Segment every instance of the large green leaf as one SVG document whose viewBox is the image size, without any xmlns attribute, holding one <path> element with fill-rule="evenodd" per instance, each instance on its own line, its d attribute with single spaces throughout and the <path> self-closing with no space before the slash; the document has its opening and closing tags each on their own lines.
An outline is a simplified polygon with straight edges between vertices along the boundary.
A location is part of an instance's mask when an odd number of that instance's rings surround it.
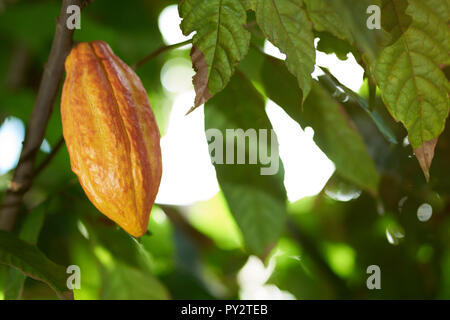
<svg viewBox="0 0 450 320">
<path fill-rule="evenodd" d="M 382 0 L 382 15 L 383 19 L 381 20 L 383 29 L 390 34 L 390 41 L 389 45 L 395 42 L 403 33 L 409 26 L 411 22 L 411 17 L 405 13 L 408 6 L 408 0 L 398 0 L 394 1 L 390 0 Z"/>
<path fill-rule="evenodd" d="M 65 268 L 56 264 L 47 258 L 37 247 L 17 238 L 11 233 L 3 231 L 0 231 L 0 263 L 8 265 L 18 269 L 28 276 L 46 283 L 53 289 L 61 299 L 73 299 L 73 293 L 67 288 L 66 281 L 67 276 Z"/>
<path fill-rule="evenodd" d="M 256 0 L 241 0 L 241 1 L 246 9 L 247 10 L 254 10 L 255 6 Z"/>
<path fill-rule="evenodd" d="M 354 43 L 360 52 L 362 54 L 366 57 L 368 61 L 374 61 L 378 54 L 378 42 L 384 38 L 385 34 L 382 30 L 370 30 L 367 26 L 367 20 L 369 16 L 367 13 L 367 8 L 371 5 L 381 5 L 381 0 L 320 0 L 327 3 L 330 9 L 333 8 L 332 12 L 336 12 L 339 16 L 341 20 L 345 22 L 345 30 L 348 30 L 351 33 Z M 323 18 L 320 23 L 328 27 L 328 32 L 331 32 L 329 23 L 325 24 Z M 345 31 L 342 35 L 347 35 L 347 31 Z M 332 33 L 338 33 L 336 30 Z"/>
<path fill-rule="evenodd" d="M 214 95 L 224 89 L 234 72 L 236 64 L 246 55 L 250 41 L 250 32 L 244 28 L 246 21 L 246 9 L 240 0 L 182 0 L 179 5 L 180 15 L 183 19 L 180 26 L 184 34 L 188 35 L 195 31 L 196 33 L 193 38 L 193 47 L 191 51 L 191 57 L 196 74 L 192 80 L 196 91 L 195 108 L 204 103 Z"/>
<path fill-rule="evenodd" d="M 339 174 L 351 182 L 364 189 L 376 194 L 379 181 L 379 177 L 374 164 L 360 135 L 355 129 L 342 106 L 332 99 L 329 93 L 314 82 L 310 94 L 302 109 L 301 104 L 301 92 L 297 89 L 293 78 L 287 71 L 279 60 L 267 57 L 262 69 L 263 86 L 268 97 L 283 108 L 286 112 L 304 128 L 310 125 L 314 130 L 314 140 L 319 147 L 334 163 Z"/>
<path fill-rule="evenodd" d="M 425 143 L 430 147 L 427 154 L 434 150 L 435 140 L 444 129 L 450 106 L 448 94 L 448 81 L 438 65 L 450 62 L 448 53 L 450 49 L 450 33 L 447 23 L 450 14 L 448 2 L 439 0 L 410 0 L 406 12 L 412 19 L 410 26 L 405 30 L 405 20 L 399 7 L 397 11 L 397 28 L 401 34 L 396 42 L 383 50 L 374 67 L 374 74 L 380 88 L 383 100 L 391 114 L 396 120 L 401 121 L 407 130 L 410 143 L 414 149 L 418 150 Z M 425 175 L 427 175 L 432 155 L 424 169 Z M 392 1 L 391 6 L 395 9 L 398 2 Z M 392 30 L 396 29 L 391 25 Z"/>
<path fill-rule="evenodd" d="M 270 41 L 280 49 L 280 51 L 286 54 L 286 63 L 289 71 L 297 77 L 298 83 L 303 92 L 305 100 L 311 88 L 311 74 L 314 69 L 315 59 L 314 36 L 312 29 L 312 25 L 303 6 L 303 0 L 258 0 L 256 3 L 256 16 L 257 22 L 261 29 Z"/>
<path fill-rule="evenodd" d="M 263 255 L 269 246 L 277 240 L 283 229 L 286 213 L 286 195 L 283 183 L 284 172 L 279 157 L 274 161 L 280 167 L 275 175 L 261 175 L 261 168 L 265 167 L 258 157 L 257 164 L 223 164 L 215 163 L 217 177 L 231 211 L 243 235 L 247 247 L 250 251 L 259 255 Z M 252 129 L 258 130 L 265 129 L 270 132 L 272 128 L 264 109 L 264 100 L 249 81 L 242 74 L 236 74 L 225 90 L 209 101 L 205 109 L 205 129 L 218 129 L 224 138 L 224 145 L 233 142 L 226 140 L 226 129 L 241 129 L 245 131 Z M 247 159 L 249 159 L 250 143 L 245 143 L 239 150 L 244 151 Z M 272 146 L 277 146 L 277 142 L 272 140 Z M 268 133 L 268 141 L 270 141 L 270 133 Z"/>
<path fill-rule="evenodd" d="M 325 32 L 329 32 L 340 39 L 349 41 L 351 44 L 353 41 L 353 37 L 348 27 L 345 23 L 340 13 L 327 3 L 327 0 L 304 0 L 307 10 L 308 15 L 313 22 L 315 30 Z"/>
<path fill-rule="evenodd" d="M 34 245 L 36 244 L 42 227 L 45 219 L 45 212 L 46 214 L 45 204 L 42 204 L 37 208 L 28 213 L 24 220 L 20 231 L 19 238 L 30 243 Z M 5 299 L 16 299 L 20 298 L 20 297 L 26 277 L 25 274 L 14 268 L 10 268 L 8 276 L 8 280 L 6 284 L 5 291 Z"/>
</svg>

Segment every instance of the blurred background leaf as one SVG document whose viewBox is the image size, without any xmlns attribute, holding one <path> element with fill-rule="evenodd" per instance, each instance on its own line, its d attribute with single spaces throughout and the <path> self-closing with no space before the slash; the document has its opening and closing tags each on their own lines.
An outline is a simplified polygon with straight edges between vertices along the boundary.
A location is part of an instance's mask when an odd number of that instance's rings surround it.
<svg viewBox="0 0 450 320">
<path fill-rule="evenodd" d="M 221 163 L 215 163 L 218 179 L 230 209 L 240 228 L 249 251 L 262 256 L 270 245 L 274 243 L 282 231 L 285 219 L 285 205 L 286 197 L 283 185 L 283 169 L 278 157 L 274 157 L 277 163 L 263 164 L 259 157 L 256 165 L 243 164 L 235 165 L 227 165 L 224 158 Z M 271 139 L 271 125 L 264 111 L 264 100 L 248 79 L 241 74 L 236 74 L 225 90 L 207 103 L 205 110 L 205 129 L 218 129 L 223 137 L 227 137 L 227 130 L 240 129 L 245 131 L 254 129 L 256 134 L 260 134 L 259 129 L 266 129 L 267 138 Z M 243 153 L 248 160 L 251 152 L 255 153 L 255 150 L 250 151 L 248 145 L 236 143 L 233 147 L 236 161 L 238 153 Z M 261 175 L 261 170 L 268 166 L 274 166 L 279 171 L 274 175 Z M 263 149 L 259 148 L 258 152 L 262 153 L 275 152 L 278 142 L 271 140 L 272 148 Z M 214 151 L 216 156 L 225 154 L 225 150 L 218 149 Z M 227 145 L 232 141 L 226 141 Z"/>
</svg>

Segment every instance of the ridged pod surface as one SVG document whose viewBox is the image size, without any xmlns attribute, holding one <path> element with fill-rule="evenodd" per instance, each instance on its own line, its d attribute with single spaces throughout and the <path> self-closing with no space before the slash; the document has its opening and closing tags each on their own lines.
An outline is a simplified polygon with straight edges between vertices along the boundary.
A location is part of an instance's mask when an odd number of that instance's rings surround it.
<svg viewBox="0 0 450 320">
<path fill-rule="evenodd" d="M 159 131 L 145 90 L 139 78 L 132 69 L 116 56 L 105 42 L 101 41 L 79 43 L 72 50 L 65 61 L 66 77 L 63 88 L 61 104 L 61 113 L 64 137 L 69 153 L 72 171 L 78 176 L 79 181 L 87 196 L 97 209 L 119 225 L 130 234 L 136 237 L 142 236 L 146 232 L 150 213 L 160 184 L 162 168 Z"/>
</svg>

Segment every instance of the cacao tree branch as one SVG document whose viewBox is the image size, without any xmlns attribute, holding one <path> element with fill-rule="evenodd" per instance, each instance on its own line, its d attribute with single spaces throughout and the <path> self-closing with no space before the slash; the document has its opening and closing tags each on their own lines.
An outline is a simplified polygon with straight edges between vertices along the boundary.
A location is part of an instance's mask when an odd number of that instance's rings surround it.
<svg viewBox="0 0 450 320">
<path fill-rule="evenodd" d="M 150 60 L 154 58 L 168 50 L 178 48 L 191 43 L 193 39 L 188 39 L 188 40 L 174 44 L 170 45 L 163 46 L 150 53 L 150 54 L 146 56 L 133 65 L 132 68 L 135 70 Z"/>
<path fill-rule="evenodd" d="M 33 177 L 36 177 L 51 161 L 60 149 L 64 144 L 64 139 L 62 136 L 57 143 L 53 148 L 46 158 L 40 163 L 38 167 L 34 170 Z"/>
<path fill-rule="evenodd" d="M 4 197 L 0 209 L 0 230 L 12 231 L 17 215 L 20 209 L 24 194 L 30 188 L 33 179 L 34 163 L 39 149 L 42 143 L 48 122 L 64 70 L 64 61 L 72 46 L 72 38 L 74 30 L 69 30 L 66 26 L 66 21 L 68 17 L 67 7 L 71 5 L 77 5 L 81 9 L 91 1 L 84 0 L 63 0 L 48 60 L 45 67 L 29 122 L 19 161 L 9 188 Z"/>
</svg>

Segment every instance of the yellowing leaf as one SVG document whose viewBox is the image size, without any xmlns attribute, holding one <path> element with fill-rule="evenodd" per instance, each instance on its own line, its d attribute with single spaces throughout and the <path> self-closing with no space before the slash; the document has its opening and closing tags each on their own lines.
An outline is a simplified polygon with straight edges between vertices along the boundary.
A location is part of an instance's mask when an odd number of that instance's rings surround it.
<svg viewBox="0 0 450 320">
<path fill-rule="evenodd" d="M 179 11 L 182 18 L 181 29 L 186 36 L 195 31 L 191 55 L 193 66 L 197 73 L 193 80 L 196 93 L 195 108 L 206 102 L 210 97 L 224 89 L 234 72 L 236 64 L 247 54 L 251 34 L 245 29 L 246 17 L 246 9 L 240 0 L 183 0 L 179 5 Z"/>
<path fill-rule="evenodd" d="M 447 23 L 449 15 L 449 9 L 446 1 L 438 0 L 410 0 L 405 13 L 413 18 L 407 30 L 401 29 L 401 35 L 395 43 L 383 50 L 374 67 L 374 74 L 380 88 L 383 99 L 389 111 L 395 119 L 402 122 L 408 132 L 410 143 L 414 149 L 420 148 L 423 144 L 432 140 L 439 136 L 444 129 L 450 106 L 448 92 L 448 81 L 438 65 L 442 63 L 448 63 L 450 47 L 450 35 Z M 405 19 L 401 14 L 396 1 L 391 0 L 391 6 L 397 13 L 398 28 L 403 28 Z M 432 157 L 426 161 L 428 169 Z M 426 175 L 428 170 L 424 170 Z"/>
</svg>

